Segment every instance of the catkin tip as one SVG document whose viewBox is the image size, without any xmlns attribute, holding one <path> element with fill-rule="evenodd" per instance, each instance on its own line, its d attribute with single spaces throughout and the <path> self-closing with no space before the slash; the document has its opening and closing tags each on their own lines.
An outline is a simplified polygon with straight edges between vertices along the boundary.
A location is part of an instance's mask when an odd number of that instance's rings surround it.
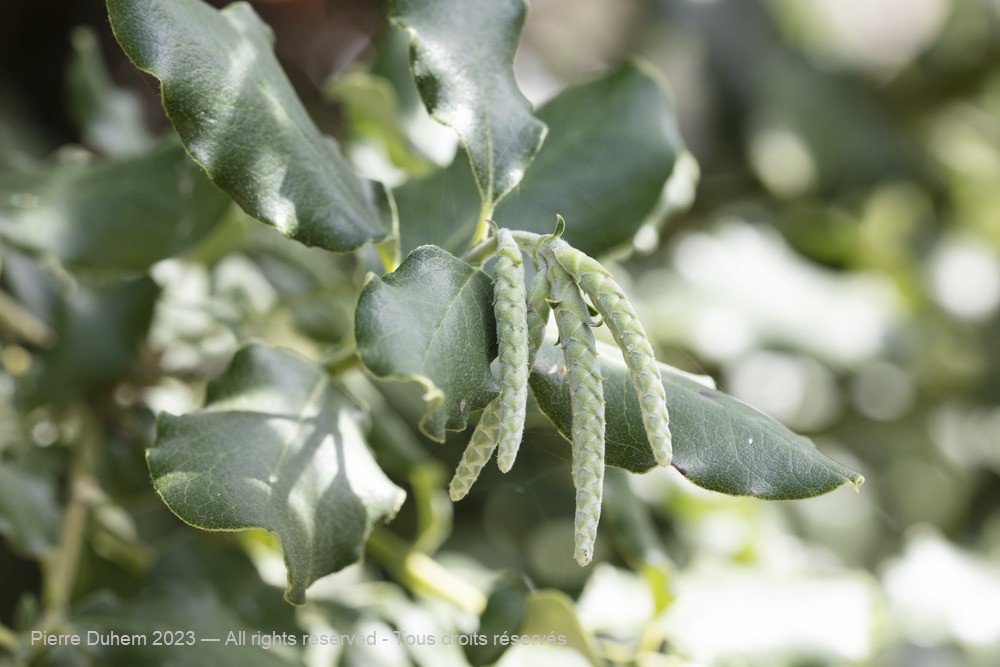
<svg viewBox="0 0 1000 667">
<path fill-rule="evenodd" d="M 498 467 L 501 472 L 506 474 L 511 470 L 515 461 L 517 452 L 515 450 L 512 454 L 498 453 L 497 462 Z"/>
<path fill-rule="evenodd" d="M 449 496 L 453 502 L 457 502 L 463 499 L 468 493 L 470 489 L 466 486 L 461 484 L 458 480 L 456 475 L 456 478 L 453 478 L 449 486 Z"/>
</svg>

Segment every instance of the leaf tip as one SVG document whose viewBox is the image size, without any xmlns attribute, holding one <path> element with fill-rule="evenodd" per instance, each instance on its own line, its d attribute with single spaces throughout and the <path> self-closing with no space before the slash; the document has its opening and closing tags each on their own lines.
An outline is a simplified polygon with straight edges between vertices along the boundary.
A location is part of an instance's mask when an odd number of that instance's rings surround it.
<svg viewBox="0 0 1000 667">
<path fill-rule="evenodd" d="M 294 606 L 302 606 L 306 603 L 306 598 L 304 589 L 290 582 L 289 583 L 284 593 L 284 598 L 287 603 Z"/>
</svg>

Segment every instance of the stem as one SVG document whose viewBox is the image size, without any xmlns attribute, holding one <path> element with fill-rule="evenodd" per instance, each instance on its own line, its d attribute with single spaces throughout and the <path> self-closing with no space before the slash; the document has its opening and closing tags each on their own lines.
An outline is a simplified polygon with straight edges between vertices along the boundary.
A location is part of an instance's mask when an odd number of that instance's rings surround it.
<svg viewBox="0 0 1000 667">
<path fill-rule="evenodd" d="M 92 476 L 91 455 L 97 445 L 98 427 L 90 413 L 84 413 L 81 439 L 76 444 L 76 449 L 70 471 L 69 486 L 69 496 L 64 514 L 59 546 L 54 558 L 48 561 L 43 588 L 43 600 L 46 611 L 46 621 L 42 624 L 47 626 L 59 624 L 69 608 L 74 588 L 85 537 L 85 532 L 90 505 L 95 495 L 96 482 Z"/>
<path fill-rule="evenodd" d="M 453 515 L 453 504 L 443 490 L 447 477 L 443 466 L 436 461 L 414 465 L 409 476 L 414 495 L 417 520 L 416 538 L 412 546 L 413 552 L 430 554 L 434 552 L 445 540 L 451 532 Z"/>
<path fill-rule="evenodd" d="M 530 232 L 519 230 L 510 230 L 511 235 L 522 251 L 534 257 L 536 256 L 540 245 L 544 240 L 551 238 L 551 235 L 542 235 Z"/>
<path fill-rule="evenodd" d="M 474 266 L 480 266 L 496 253 L 497 249 L 497 239 L 493 237 L 471 248 L 463 255 L 462 259 L 467 263 Z"/>
<path fill-rule="evenodd" d="M 68 609 L 77 573 L 80 555 L 82 551 L 88 509 L 82 497 L 83 493 L 80 482 L 71 483 L 70 497 L 64 516 L 59 550 L 46 579 L 43 596 L 45 605 L 52 617 L 61 618 Z"/>
<path fill-rule="evenodd" d="M 398 235 L 374 245 L 385 269 L 386 273 L 392 273 L 398 268 L 401 257 L 399 240 Z"/>
<path fill-rule="evenodd" d="M 481 265 L 488 259 L 497 253 L 497 240 L 495 236 L 484 240 L 470 248 L 461 258 L 466 262 L 475 266 Z M 533 257 L 537 256 L 538 247 L 545 240 L 551 235 L 543 235 L 521 230 L 508 230 L 521 250 Z M 489 229 L 489 220 L 486 220 L 486 229 Z"/>
<path fill-rule="evenodd" d="M 481 207 L 480 213 L 474 234 L 469 245 L 474 247 L 484 242 L 488 236 L 491 218 L 494 210 L 492 206 L 484 202 Z"/>
<path fill-rule="evenodd" d="M 478 615 L 485 609 L 486 599 L 480 591 L 455 575 L 428 555 L 412 551 L 404 541 L 382 527 L 372 533 L 367 543 L 367 551 L 400 582 L 409 590 L 446 600 L 466 611 Z"/>
</svg>

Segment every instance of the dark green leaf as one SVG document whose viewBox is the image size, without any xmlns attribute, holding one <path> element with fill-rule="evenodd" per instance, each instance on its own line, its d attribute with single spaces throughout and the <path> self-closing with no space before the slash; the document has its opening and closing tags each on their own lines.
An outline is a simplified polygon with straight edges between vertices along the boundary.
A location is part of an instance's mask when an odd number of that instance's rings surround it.
<svg viewBox="0 0 1000 667">
<path fill-rule="evenodd" d="M 38 558 L 49 554 L 58 543 L 60 508 L 56 500 L 54 485 L 49 480 L 29 474 L 11 465 L 0 463 L 0 532 L 19 553 Z"/>
<path fill-rule="evenodd" d="M 465 645 L 465 654 L 472 665 L 483 665 L 495 663 L 509 647 L 492 641 L 493 636 L 502 635 L 520 627 L 525 614 L 526 605 L 531 593 L 531 586 L 522 573 L 505 572 L 494 583 L 485 608 L 481 615 L 478 634 L 491 638 L 485 645 Z"/>
<path fill-rule="evenodd" d="M 670 561 L 651 514 L 650 507 L 636 496 L 629 483 L 627 472 L 620 470 L 606 470 L 604 492 L 604 510 L 602 517 L 614 538 L 616 549 L 633 568 L 637 570 L 641 567 L 663 567 L 669 565 Z"/>
<path fill-rule="evenodd" d="M 436 171 L 426 178 L 409 181 L 394 191 L 400 220 L 400 238 L 401 250 L 405 253 L 425 244 L 437 245 L 451 252 L 459 252 L 471 239 L 479 214 L 480 204 L 474 181 L 468 168 L 468 159 L 460 152 L 449 167 Z"/>
<path fill-rule="evenodd" d="M 107 0 L 109 14 L 116 37 L 135 65 L 161 79 L 164 108 L 188 150 L 214 181 L 253 217 L 272 225 L 296 240 L 335 251 L 348 251 L 390 235 L 392 227 L 386 192 L 381 185 L 365 182 L 355 174 L 332 139 L 323 136 L 308 115 L 273 54 L 271 31 L 246 3 L 236 2 L 220 12 L 200 0 Z"/>
<path fill-rule="evenodd" d="M 567 219 L 566 241 L 590 255 L 599 255 L 616 246 L 627 243 L 657 206 L 683 146 L 666 91 L 648 66 L 630 62 L 601 79 L 566 90 L 538 111 L 538 116 L 551 128 L 545 144 L 519 187 L 502 204 L 494 217 L 502 226 L 550 234 L 557 212 Z"/>
<path fill-rule="evenodd" d="M 455 130 L 468 154 L 483 204 L 490 211 L 501 198 L 517 185 L 544 139 L 545 125 L 532 116 L 530 105 L 517 87 L 511 67 L 526 13 L 525 0 L 494 0 L 490 2 L 475 0 L 394 0 L 391 11 L 392 18 L 411 35 L 411 59 L 413 74 L 425 105 L 432 116 Z"/>
<path fill-rule="evenodd" d="M 288 310 L 297 329 L 314 340 L 339 344 L 353 336 L 353 314 L 357 296 L 356 283 L 353 276 L 347 272 L 337 256 L 319 248 L 311 248 L 292 242 L 264 227 L 255 224 L 251 238 L 246 241 L 246 252 L 277 292 L 280 308 Z"/>
<path fill-rule="evenodd" d="M 36 252 L 53 254 L 67 264 L 81 267 L 130 271 L 144 270 L 157 261 L 184 251 L 206 236 L 215 226 L 229 206 L 229 199 L 210 183 L 175 142 L 168 142 L 141 156 L 108 160 L 90 165 L 64 164 L 40 171 L 8 173 L 0 177 L 0 235 L 16 244 Z"/>
<path fill-rule="evenodd" d="M 301 633 L 295 621 L 295 610 L 283 602 L 280 591 L 263 582 L 240 541 L 216 535 L 185 531 L 185 537 L 161 545 L 156 562 L 145 570 L 140 592 L 115 597 L 105 592 L 96 592 L 75 605 L 71 620 L 75 630 L 86 640 L 88 631 L 146 636 L 147 646 L 88 646 L 89 659 L 83 664 L 98 664 L 112 667 L 138 665 L 164 666 L 173 664 L 240 667 L 301 665 L 299 636 L 294 646 L 266 649 L 258 642 L 251 645 L 253 635 L 269 639 Z M 155 631 L 179 631 L 168 638 L 181 638 L 181 643 L 168 646 L 152 646 Z M 194 646 L 187 645 L 188 637 L 182 633 L 189 630 L 196 632 Z M 219 642 L 200 640 L 218 638 Z"/>
<path fill-rule="evenodd" d="M 420 382 L 426 390 L 427 411 L 421 421 L 420 428 L 428 436 L 443 443 L 446 429 L 461 430 L 465 428 L 469 413 L 482 408 L 498 394 L 498 386 L 490 370 L 490 363 L 496 356 L 496 331 L 492 305 L 492 284 L 487 276 L 438 247 L 424 246 L 414 250 L 394 273 L 369 280 L 361 295 L 356 313 L 356 336 L 360 355 L 367 368 L 379 378 Z"/>
<path fill-rule="evenodd" d="M 78 27 L 72 32 L 71 39 L 73 54 L 67 73 L 71 109 L 84 143 L 109 155 L 119 155 L 140 153 L 151 145 L 152 141 L 144 122 L 141 104 L 135 93 L 115 86 L 108 73 L 100 52 L 100 45 L 93 30 L 88 27 Z"/>
<path fill-rule="evenodd" d="M 362 436 L 361 410 L 321 369 L 289 353 L 254 344 L 237 352 L 228 371 L 209 385 L 204 409 L 181 417 L 163 414 L 158 421 L 156 441 L 147 454 L 154 485 L 168 506 L 186 522 L 206 530 L 238 530 L 259 527 L 276 533 L 282 540 L 288 572 L 287 600 L 302 604 L 306 589 L 313 581 L 359 560 L 365 540 L 375 524 L 394 515 L 405 496 L 378 468 Z"/>
<path fill-rule="evenodd" d="M 258 531 L 251 535 L 236 536 L 185 530 L 183 538 L 173 540 L 157 549 L 157 559 L 145 573 L 151 586 L 181 586 L 191 589 L 211 589 L 223 605 L 239 614 L 245 626 L 281 632 L 292 631 L 296 628 L 296 609 L 285 603 L 279 589 L 264 581 L 248 552 L 256 550 L 258 555 L 276 542 L 271 535 Z"/>
<path fill-rule="evenodd" d="M 65 401 L 103 387 L 117 380 L 138 355 L 139 345 L 149 328 L 159 290 L 151 278 L 143 278 L 106 284 L 92 285 L 82 282 L 59 291 L 55 317 L 56 345 L 38 355 L 22 385 L 23 396 L 29 404 Z"/>
<path fill-rule="evenodd" d="M 674 452 L 672 465 L 695 484 L 714 491 L 770 499 L 792 499 L 816 496 L 846 484 L 857 486 L 863 482 L 862 476 L 821 454 L 809 439 L 795 434 L 774 419 L 719 391 L 708 387 L 662 364 L 661 372 L 670 410 Z M 656 465 L 642 425 L 639 403 L 624 363 L 614 350 L 602 345 L 602 367 L 607 405 L 606 464 L 643 473 Z M 539 353 L 531 377 L 531 386 L 539 406 L 565 437 L 569 438 L 572 419 L 569 386 L 562 368 L 562 356 L 559 349 L 547 342 Z"/>
<path fill-rule="evenodd" d="M 146 645 L 94 645 L 85 649 L 91 659 L 86 664 L 97 664 L 109 667 L 130 667 L 134 665 L 161 667 L 181 664 L 192 667 L 289 667 L 303 664 L 296 648 L 261 647 L 260 638 L 270 640 L 293 634 L 267 627 L 254 627 L 243 618 L 238 607 L 230 606 L 208 586 L 194 587 L 168 582 L 154 585 L 132 599 L 121 599 L 108 595 L 95 597 L 82 604 L 73 621 L 86 644 L 88 637 L 108 638 L 111 634 L 145 637 Z M 170 633 L 167 639 L 175 643 L 167 646 L 153 646 L 156 631 Z M 258 635 L 257 645 L 251 645 L 251 636 Z M 245 637 L 245 646 L 237 643 Z M 201 641 L 201 639 L 217 639 L 221 641 Z M 296 636 L 296 647 L 301 643 Z"/>
</svg>

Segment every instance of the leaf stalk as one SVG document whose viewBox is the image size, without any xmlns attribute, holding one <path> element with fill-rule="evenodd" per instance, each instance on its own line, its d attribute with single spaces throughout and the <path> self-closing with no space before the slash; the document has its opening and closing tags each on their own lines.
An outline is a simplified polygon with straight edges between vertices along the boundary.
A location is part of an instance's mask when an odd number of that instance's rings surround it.
<svg viewBox="0 0 1000 667">
<path fill-rule="evenodd" d="M 480 591 L 455 575 L 427 554 L 414 551 L 402 540 L 383 528 L 377 528 L 370 536 L 367 543 L 367 551 L 401 583 L 410 591 L 443 599 L 468 612 L 478 615 L 486 608 L 486 598 Z"/>
</svg>

